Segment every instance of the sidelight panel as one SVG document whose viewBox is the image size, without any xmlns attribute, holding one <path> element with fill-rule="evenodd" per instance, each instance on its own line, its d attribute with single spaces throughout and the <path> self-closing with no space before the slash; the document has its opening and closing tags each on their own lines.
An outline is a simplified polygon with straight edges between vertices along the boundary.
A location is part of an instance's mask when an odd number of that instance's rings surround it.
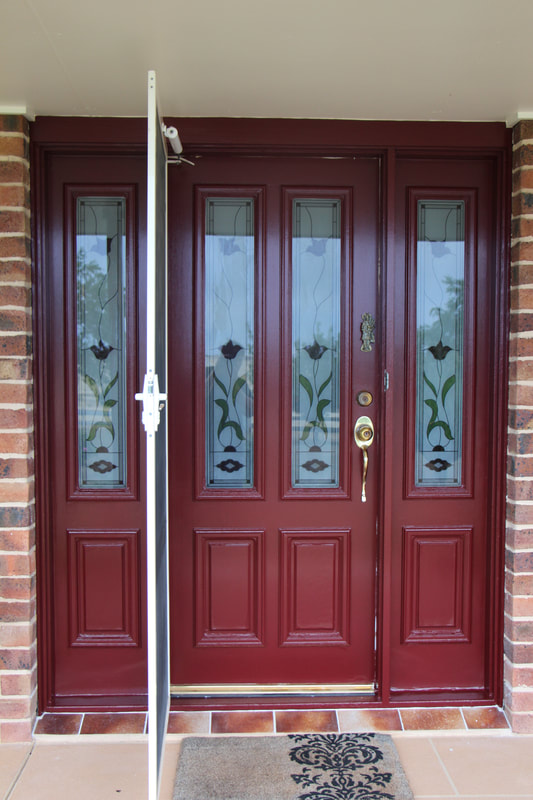
<svg viewBox="0 0 533 800">
<path fill-rule="evenodd" d="M 77 197 L 76 208 L 76 292 L 77 318 L 77 408 L 78 430 L 78 480 L 80 489 L 115 489 L 127 486 L 127 474 L 126 325 L 126 201 L 124 197 L 86 197 Z"/>
</svg>

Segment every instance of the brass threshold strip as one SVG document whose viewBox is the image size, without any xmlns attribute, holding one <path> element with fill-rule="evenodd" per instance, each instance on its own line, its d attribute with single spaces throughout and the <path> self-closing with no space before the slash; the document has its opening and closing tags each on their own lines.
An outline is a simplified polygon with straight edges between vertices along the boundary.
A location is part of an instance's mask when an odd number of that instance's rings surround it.
<svg viewBox="0 0 533 800">
<path fill-rule="evenodd" d="M 172 697 L 198 697 L 263 696 L 317 696 L 373 694 L 375 690 L 374 684 L 239 684 L 199 684 L 197 685 L 170 685 L 170 692 Z"/>
</svg>

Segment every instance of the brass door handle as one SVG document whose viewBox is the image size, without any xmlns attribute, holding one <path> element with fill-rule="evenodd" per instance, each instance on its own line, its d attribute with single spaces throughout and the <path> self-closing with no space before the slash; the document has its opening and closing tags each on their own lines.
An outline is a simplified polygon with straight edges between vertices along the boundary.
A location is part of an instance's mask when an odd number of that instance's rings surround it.
<svg viewBox="0 0 533 800">
<path fill-rule="evenodd" d="M 372 444 L 374 437 L 374 427 L 370 418 L 366 416 L 360 416 L 357 420 L 354 427 L 354 440 L 358 447 L 362 450 L 363 456 L 362 492 L 361 497 L 361 502 L 366 502 L 366 483 L 368 468 L 368 449 Z"/>
</svg>

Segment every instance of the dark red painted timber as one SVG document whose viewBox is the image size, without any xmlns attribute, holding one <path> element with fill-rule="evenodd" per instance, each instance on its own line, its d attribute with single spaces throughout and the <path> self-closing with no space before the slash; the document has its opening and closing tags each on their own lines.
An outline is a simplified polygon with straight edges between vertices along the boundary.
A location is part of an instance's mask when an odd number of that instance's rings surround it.
<svg viewBox="0 0 533 800">
<path fill-rule="evenodd" d="M 499 123 L 402 123 L 275 120 L 179 119 L 166 122 L 177 125 L 188 155 L 217 156 L 242 163 L 239 184 L 289 186 L 293 179 L 278 167 L 289 156 L 358 156 L 381 162 L 377 182 L 379 218 L 372 224 L 372 247 L 380 250 L 380 270 L 375 303 L 380 341 L 372 375 L 380 408 L 375 458 L 381 469 L 374 488 L 379 498 L 372 511 L 377 534 L 358 565 L 350 560 L 351 579 L 368 576 L 369 565 L 378 564 L 376 603 L 366 605 L 367 619 L 377 610 L 377 653 L 363 655 L 364 666 L 347 670 L 354 680 L 377 677 L 376 704 L 482 703 L 501 700 L 502 624 L 502 562 L 506 396 L 506 290 L 509 132 Z M 32 126 L 33 193 L 36 266 L 36 388 L 37 418 L 40 708 L 131 707 L 144 702 L 144 519 L 141 470 L 133 498 L 110 505 L 74 501 L 67 466 L 73 421 L 68 416 L 72 366 L 67 343 L 74 310 L 64 281 L 66 220 L 65 186 L 125 184 L 138 190 L 136 270 L 143 270 L 145 120 L 39 118 Z M 285 498 L 287 482 L 272 464 L 285 465 L 282 444 L 267 432 L 286 423 L 287 392 L 283 390 L 283 343 L 287 335 L 280 317 L 279 265 L 280 238 L 280 209 L 266 211 L 264 276 L 265 282 L 262 354 L 269 355 L 262 384 L 274 396 L 259 407 L 265 458 L 258 465 L 260 500 L 221 501 L 204 504 L 214 510 L 196 515 L 197 482 L 181 484 L 179 459 L 191 460 L 193 430 L 185 432 L 185 448 L 171 449 L 171 552 L 197 565 L 184 572 L 184 586 L 176 589 L 178 563 L 174 560 L 171 614 L 175 631 L 181 624 L 186 632 L 183 648 L 174 644 L 172 680 L 243 680 L 239 654 L 253 647 L 239 647 L 223 660 L 224 678 L 195 668 L 196 650 L 215 651 L 193 645 L 202 635 L 189 603 L 202 597 L 202 548 L 213 547 L 212 532 L 225 526 L 222 539 L 239 527 L 240 564 L 255 564 L 249 576 L 269 600 L 253 635 L 274 639 L 275 624 L 265 612 L 277 604 L 289 609 L 278 621 L 284 638 L 292 638 L 286 579 L 297 542 L 293 528 L 326 527 L 332 500 L 304 502 Z M 413 336 L 409 238 L 413 232 L 408 211 L 409 189 L 456 191 L 476 193 L 476 274 L 470 332 L 470 405 L 464 433 L 471 466 L 462 498 L 415 497 L 405 479 L 413 460 L 406 437 L 412 415 L 412 365 L 406 345 Z M 233 185 L 236 175 L 196 168 L 192 177 L 172 167 L 170 199 L 170 281 L 175 303 L 193 296 L 194 183 Z M 170 342 L 174 389 L 180 392 L 194 384 L 195 330 L 189 307 L 180 322 L 170 306 L 171 331 L 184 335 Z M 88 592 L 90 619 L 110 608 L 116 638 L 92 648 L 72 611 L 72 593 Z M 420 595 L 432 620 L 449 616 L 452 580 L 461 588 L 453 597 L 456 641 L 426 641 L 416 625 Z M 333 517 L 327 542 L 317 539 L 318 553 L 336 554 L 329 564 L 346 565 L 346 533 L 354 524 L 354 513 L 348 519 Z M 247 173 L 248 155 L 283 156 L 271 178 Z M 188 396 L 169 422 L 175 443 L 178 418 L 198 422 L 199 408 Z M 350 453 L 349 499 L 334 502 L 355 509 L 360 462 Z M 214 707 L 253 707 L 272 700 L 207 700 Z M 345 636 L 347 594 L 337 595 L 338 636 Z M 312 679 L 304 658 L 288 669 L 288 680 Z M 137 429 L 129 433 L 138 462 L 142 467 L 142 438 Z M 101 570 L 117 584 L 98 591 Z M 302 592 L 301 602 L 318 614 L 314 597 Z M 384 368 L 390 373 L 390 391 L 380 394 Z M 350 336 L 358 338 L 358 316 L 352 310 Z M 277 530 L 278 548 L 258 532 Z M 354 189 L 355 181 L 345 174 L 336 184 Z M 230 611 L 243 628 L 242 611 L 235 602 Z M 117 619 L 118 593 L 127 612 Z M 101 534 L 109 535 L 109 555 L 101 545 Z M 302 708 L 315 702 L 310 699 L 289 703 Z M 246 680 L 261 680 L 253 665 Z M 272 680 L 273 659 L 268 659 L 266 678 Z M 271 497 L 277 511 L 263 515 Z M 202 701 L 188 700 L 182 705 L 199 708 Z M 136 383 L 143 366 L 140 347 Z M 306 174 L 296 183 L 317 182 Z M 126 580 L 117 565 L 128 564 Z M 73 570 L 83 589 L 74 589 Z M 413 580 L 418 581 L 419 595 L 412 593 Z M 297 638 L 285 651 L 298 650 Z M 338 698 L 340 705 L 358 703 Z M 188 537 L 178 535 L 188 525 Z"/>
<path fill-rule="evenodd" d="M 224 683 L 336 683 L 373 684 L 377 505 L 379 486 L 379 449 L 371 450 L 367 504 L 361 503 L 361 455 L 352 438 L 353 425 L 363 409 L 355 403 L 355 393 L 366 388 L 377 399 L 365 412 L 379 419 L 378 348 L 369 353 L 361 352 L 360 323 L 363 312 L 377 316 L 379 234 L 379 159 L 223 159 L 204 156 L 195 167 L 171 171 L 169 214 L 169 309 L 169 454 L 170 494 L 179 513 L 171 516 L 170 542 L 171 600 L 171 679 L 173 684 Z M 256 300 L 256 489 L 225 490 L 205 488 L 203 305 L 202 258 L 204 196 L 244 196 L 243 184 L 258 198 L 261 218 L 257 226 L 258 284 L 264 286 Z M 340 399 L 340 486 L 336 489 L 290 489 L 291 371 L 290 243 L 292 239 L 291 210 L 293 197 L 337 197 L 342 199 L 341 376 Z M 190 200 L 196 196 L 196 215 Z"/>
</svg>

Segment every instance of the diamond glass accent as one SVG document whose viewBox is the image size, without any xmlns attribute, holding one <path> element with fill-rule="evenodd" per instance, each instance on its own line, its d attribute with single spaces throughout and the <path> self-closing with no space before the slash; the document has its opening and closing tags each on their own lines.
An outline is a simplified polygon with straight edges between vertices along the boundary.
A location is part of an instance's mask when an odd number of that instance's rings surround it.
<svg viewBox="0 0 533 800">
<path fill-rule="evenodd" d="M 254 483 L 254 296 L 255 251 L 254 230 L 254 199 L 224 197 L 220 198 L 207 198 L 205 212 L 205 370 L 206 486 L 214 488 L 252 488 Z"/>
<path fill-rule="evenodd" d="M 339 486 L 339 375 L 341 314 L 340 309 L 341 262 L 341 201 L 337 199 L 305 199 L 293 199 L 292 281 L 292 487 L 335 488 Z"/>
<path fill-rule="evenodd" d="M 78 455 L 78 480 L 80 489 L 115 489 L 125 487 L 127 479 L 126 425 L 127 421 L 126 389 L 126 202 L 124 197 L 79 197 L 77 201 L 76 230 L 77 349 Z"/>
<path fill-rule="evenodd" d="M 416 350 L 416 434 L 415 485 L 421 487 L 452 487 L 461 485 L 462 475 L 464 286 L 465 270 L 465 203 L 457 201 L 419 200 L 418 205 L 416 316 L 417 333 Z"/>
</svg>

